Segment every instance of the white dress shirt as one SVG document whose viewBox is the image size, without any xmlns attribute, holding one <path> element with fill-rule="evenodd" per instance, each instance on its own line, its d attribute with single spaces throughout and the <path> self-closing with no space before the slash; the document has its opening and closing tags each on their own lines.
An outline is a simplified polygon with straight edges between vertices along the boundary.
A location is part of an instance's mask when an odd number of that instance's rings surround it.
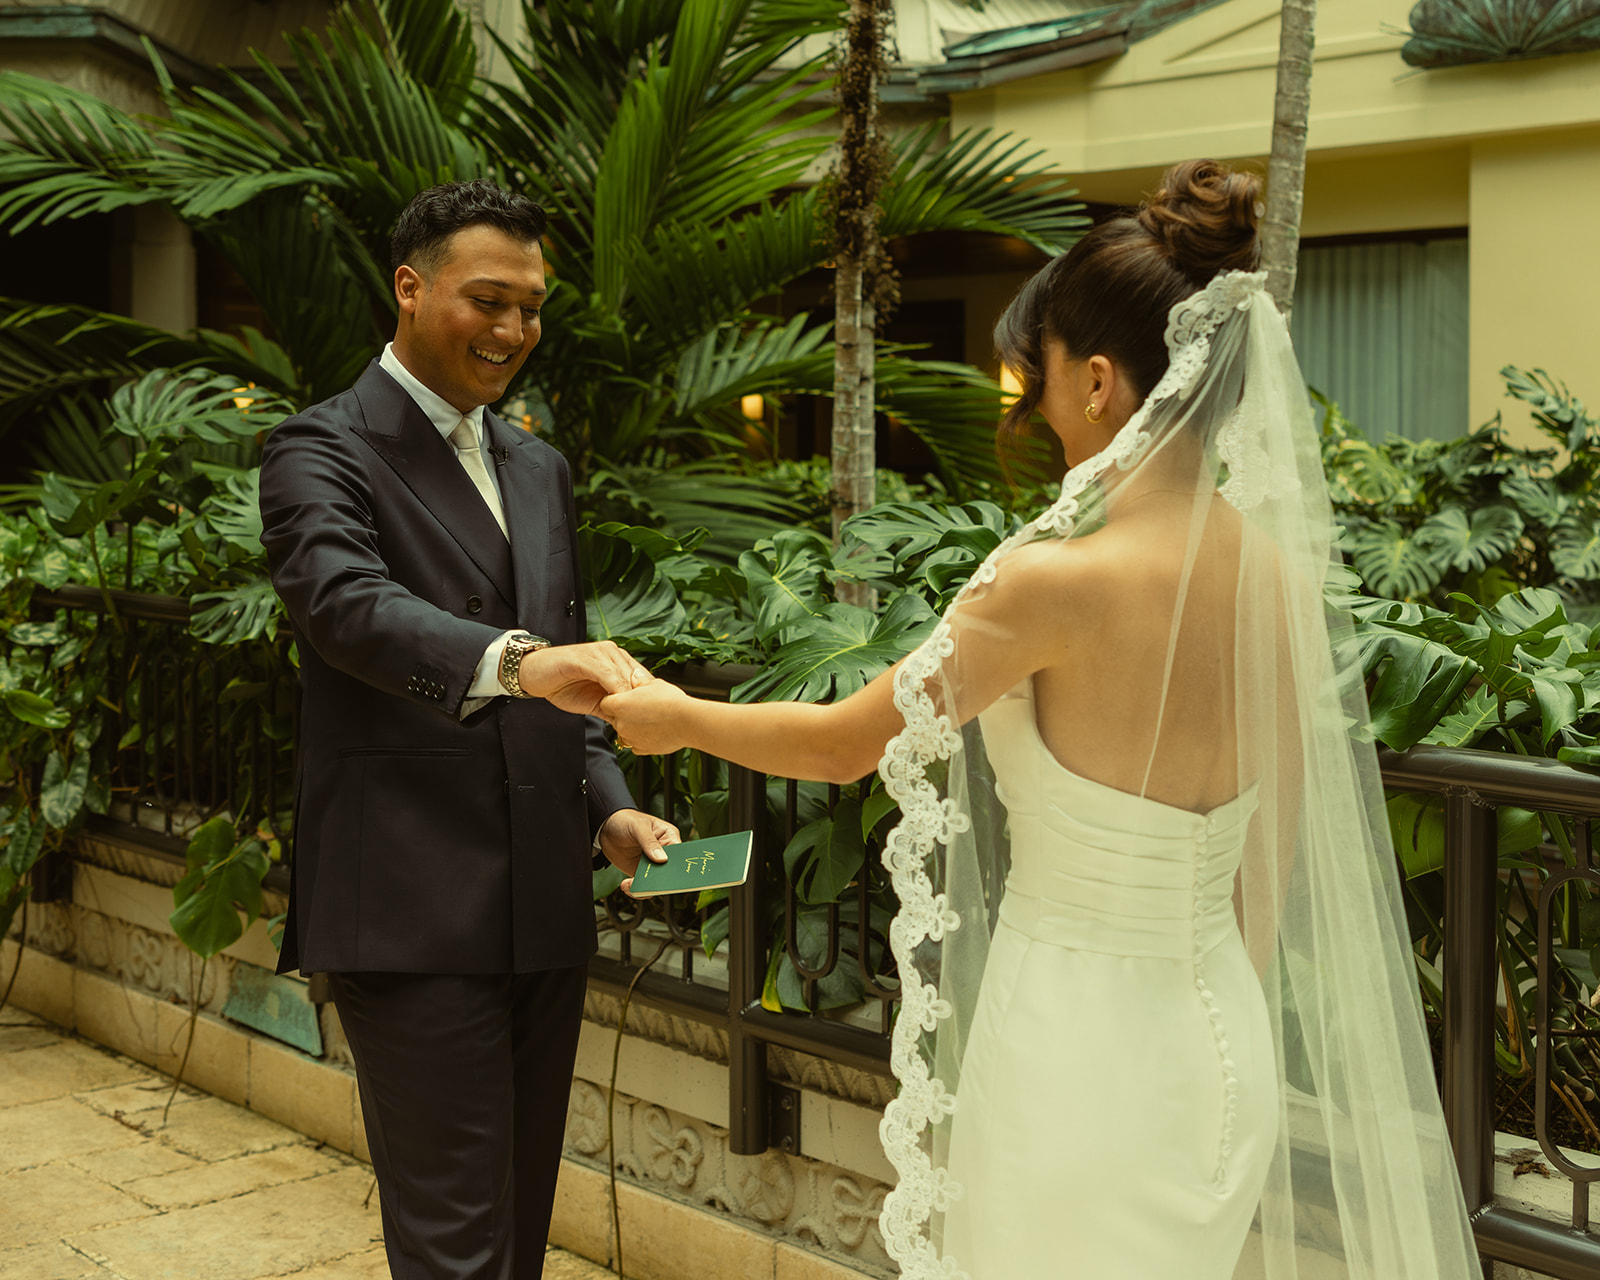
<svg viewBox="0 0 1600 1280">
<path fill-rule="evenodd" d="M 478 405 L 465 415 L 417 379 L 393 352 L 393 343 L 385 345 L 379 360 L 380 366 L 401 385 L 449 444 L 449 436 L 463 417 L 471 422 L 477 434 L 481 451 L 484 443 L 484 407 Z M 503 633 L 489 644 L 480 660 L 460 710 L 463 718 L 485 705 L 494 696 L 506 696 L 499 680 L 499 668 L 506 639 L 518 631 L 512 630 Z M 489 468 L 490 483 L 503 501 L 494 468 Z"/>
</svg>

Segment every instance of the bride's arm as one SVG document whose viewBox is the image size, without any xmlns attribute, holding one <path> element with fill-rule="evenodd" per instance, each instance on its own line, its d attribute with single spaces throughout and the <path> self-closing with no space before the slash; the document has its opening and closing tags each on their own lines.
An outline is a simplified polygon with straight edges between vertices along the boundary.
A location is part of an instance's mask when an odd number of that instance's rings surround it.
<svg viewBox="0 0 1600 1280">
<path fill-rule="evenodd" d="M 886 741 L 901 728 L 901 719 L 893 704 L 893 668 L 850 697 L 832 705 L 785 702 L 734 704 L 692 698 L 668 682 L 658 680 L 604 700 L 600 713 L 616 725 L 619 741 L 641 754 L 660 754 L 689 746 L 763 773 L 806 779 L 842 783 L 854 782 L 875 770 Z"/>
<path fill-rule="evenodd" d="M 849 697 L 835 704 L 791 703 L 731 704 L 693 699 L 667 682 L 655 681 L 603 700 L 599 713 L 615 725 L 620 740 L 641 754 L 660 754 L 689 746 L 755 770 L 776 775 L 841 783 L 853 782 L 875 770 L 890 737 L 899 732 L 904 722 L 893 701 L 895 666 Z M 989 587 L 962 604 L 950 618 L 957 654 L 946 666 L 955 670 L 960 685 L 958 715 L 964 723 L 1025 677 L 1056 660 L 1063 646 L 1062 625 L 1069 593 L 1060 557 L 1022 548 L 1007 559 L 1005 570 Z M 939 706 L 942 693 L 929 689 Z"/>
</svg>

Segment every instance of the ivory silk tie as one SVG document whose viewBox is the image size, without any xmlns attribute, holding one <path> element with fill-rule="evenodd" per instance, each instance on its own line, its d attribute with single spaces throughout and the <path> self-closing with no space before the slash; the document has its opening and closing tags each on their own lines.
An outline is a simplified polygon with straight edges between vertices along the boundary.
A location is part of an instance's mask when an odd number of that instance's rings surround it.
<svg viewBox="0 0 1600 1280">
<path fill-rule="evenodd" d="M 499 496 L 491 480 L 484 462 L 477 433 L 470 419 L 463 417 L 450 433 L 449 439 L 456 449 L 458 457 L 464 469 L 477 488 L 504 535 L 509 537 Z"/>
</svg>

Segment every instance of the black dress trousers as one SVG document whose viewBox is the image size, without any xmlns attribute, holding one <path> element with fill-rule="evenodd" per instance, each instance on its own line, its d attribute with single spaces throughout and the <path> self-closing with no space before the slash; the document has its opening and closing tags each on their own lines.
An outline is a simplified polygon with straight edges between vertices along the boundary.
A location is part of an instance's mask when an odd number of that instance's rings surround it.
<svg viewBox="0 0 1600 1280">
<path fill-rule="evenodd" d="M 542 1273 L 586 985 L 586 965 L 572 968 L 506 975 L 446 975 L 358 972 L 329 974 L 331 992 L 354 1058 L 368 1139 L 379 1189 L 386 1249 L 392 1280 L 536 1280 Z"/>
</svg>

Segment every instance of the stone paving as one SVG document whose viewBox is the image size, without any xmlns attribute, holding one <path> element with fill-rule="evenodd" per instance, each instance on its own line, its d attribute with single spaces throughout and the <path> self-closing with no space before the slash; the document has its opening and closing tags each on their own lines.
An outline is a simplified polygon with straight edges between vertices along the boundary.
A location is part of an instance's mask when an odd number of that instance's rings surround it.
<svg viewBox="0 0 1600 1280">
<path fill-rule="evenodd" d="M 369 1166 L 248 1110 L 183 1086 L 162 1121 L 172 1081 L 127 1058 L 75 1037 L 24 1011 L 0 1008 L 0 1275 L 7 1280 L 256 1280 L 292 1276 L 300 1280 L 383 1280 L 387 1276 L 374 1183 Z M 553 1249 L 546 1257 L 544 1280 L 599 1280 L 613 1273 L 582 1258 Z"/>
</svg>

